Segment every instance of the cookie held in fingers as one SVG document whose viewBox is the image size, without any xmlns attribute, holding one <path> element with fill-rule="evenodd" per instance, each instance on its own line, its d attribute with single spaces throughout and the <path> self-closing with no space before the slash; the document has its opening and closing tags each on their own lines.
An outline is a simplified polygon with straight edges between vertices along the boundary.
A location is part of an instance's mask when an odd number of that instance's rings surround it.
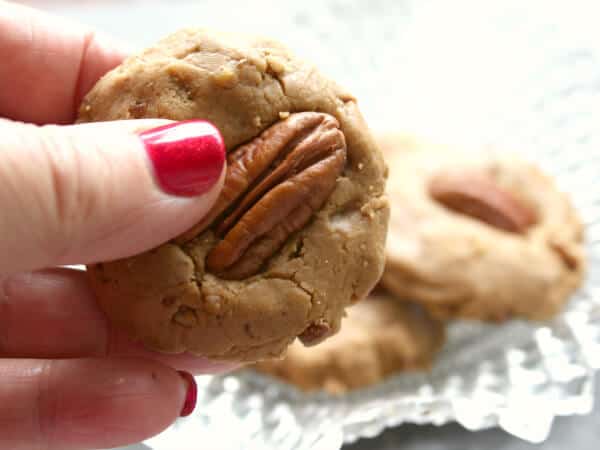
<svg viewBox="0 0 600 450">
<path fill-rule="evenodd" d="M 324 390 L 332 394 L 341 394 L 354 389 L 362 388 L 376 384 L 395 373 L 428 369 L 435 355 L 443 344 L 445 337 L 445 329 L 442 323 L 431 319 L 423 309 L 416 305 L 405 302 L 399 302 L 383 292 L 367 299 L 348 309 L 348 315 L 342 322 L 342 328 L 337 335 L 315 347 L 307 348 L 298 343 L 292 344 L 283 360 L 262 362 L 251 367 L 258 371 L 281 379 L 306 391 Z"/>
<path fill-rule="evenodd" d="M 388 135 L 380 137 L 380 144 L 390 168 L 388 191 L 392 207 L 387 247 L 387 261 L 382 283 L 399 297 L 413 300 L 425 306 L 435 317 L 445 319 L 457 317 L 495 321 L 518 317 L 535 320 L 549 319 L 558 313 L 582 280 L 585 266 L 582 242 L 583 230 L 581 222 L 568 197 L 559 191 L 552 180 L 534 165 L 513 155 L 463 152 L 422 142 L 408 137 Z"/>
<path fill-rule="evenodd" d="M 83 101 L 78 121 L 84 122 L 134 118 L 203 119 L 211 122 L 220 130 L 228 152 L 228 167 L 223 191 L 212 211 L 200 223 L 170 242 L 140 255 L 88 267 L 89 277 L 100 304 L 111 321 L 154 350 L 172 353 L 188 352 L 210 358 L 252 361 L 279 356 L 297 336 L 307 345 L 315 344 L 337 332 L 346 307 L 366 296 L 383 271 L 384 245 L 389 212 L 384 190 L 386 168 L 381 155 L 364 122 L 353 97 L 274 41 L 245 35 L 208 32 L 204 30 L 182 30 L 127 61 L 101 79 Z"/>
</svg>

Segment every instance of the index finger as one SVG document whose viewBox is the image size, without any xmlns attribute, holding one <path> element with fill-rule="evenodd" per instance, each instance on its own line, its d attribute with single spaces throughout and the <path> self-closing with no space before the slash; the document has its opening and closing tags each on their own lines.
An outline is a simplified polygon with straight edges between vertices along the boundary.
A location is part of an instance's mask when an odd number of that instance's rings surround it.
<svg viewBox="0 0 600 450">
<path fill-rule="evenodd" d="M 75 119 L 77 108 L 83 97 L 102 75 L 119 64 L 125 58 L 125 51 L 104 37 L 100 36 L 92 30 L 28 7 L 0 1 L 0 87 L 0 115 L 14 120 L 41 124 L 52 123 L 60 124 L 71 123 Z"/>
</svg>

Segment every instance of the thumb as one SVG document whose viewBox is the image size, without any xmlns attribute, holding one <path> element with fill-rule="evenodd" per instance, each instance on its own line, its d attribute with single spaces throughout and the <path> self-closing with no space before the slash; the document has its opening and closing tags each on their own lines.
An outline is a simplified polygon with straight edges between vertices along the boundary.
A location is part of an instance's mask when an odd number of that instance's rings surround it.
<svg viewBox="0 0 600 450">
<path fill-rule="evenodd" d="M 221 189 L 225 170 L 225 148 L 219 131 L 210 123 L 203 121 L 171 122 L 160 120 L 121 121 L 65 126 L 37 126 L 0 120 L 0 179 L 3 183 L 0 193 L 0 256 L 0 273 L 5 273 L 36 269 L 53 265 L 80 264 L 129 256 L 159 245 L 192 227 L 211 208 Z"/>
</svg>

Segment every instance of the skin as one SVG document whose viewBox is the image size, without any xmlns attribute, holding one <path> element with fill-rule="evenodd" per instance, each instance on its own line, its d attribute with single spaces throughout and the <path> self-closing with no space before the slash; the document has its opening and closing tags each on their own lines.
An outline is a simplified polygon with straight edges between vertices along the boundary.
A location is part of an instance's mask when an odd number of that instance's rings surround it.
<svg viewBox="0 0 600 450">
<path fill-rule="evenodd" d="M 0 179 L 3 185 L 0 194 L 0 338 L 0 448 L 35 449 L 107 448 L 132 443 L 160 432 L 179 416 L 188 386 L 175 369 L 196 373 L 215 373 L 233 368 L 229 365 L 214 363 L 196 357 L 160 355 L 145 350 L 111 328 L 98 308 L 82 271 L 51 267 L 119 258 L 152 248 L 190 228 L 210 209 L 222 186 L 222 178 L 207 194 L 185 199 L 164 194 L 157 185 L 137 132 L 165 123 L 152 120 L 70 126 L 81 99 L 101 75 L 121 62 L 126 52 L 90 30 L 18 5 L 0 2 L 0 85 L 11 89 L 0 89 Z"/>
</svg>

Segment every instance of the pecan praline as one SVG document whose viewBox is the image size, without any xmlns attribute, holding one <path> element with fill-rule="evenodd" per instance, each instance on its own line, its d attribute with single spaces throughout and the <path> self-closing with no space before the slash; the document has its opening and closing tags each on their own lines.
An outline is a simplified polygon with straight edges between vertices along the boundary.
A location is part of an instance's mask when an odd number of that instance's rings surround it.
<svg viewBox="0 0 600 450">
<path fill-rule="evenodd" d="M 390 166 L 390 176 L 387 188 L 392 204 L 386 263 L 382 284 L 399 298 L 413 300 L 424 306 L 438 320 L 462 318 L 499 322 L 512 318 L 547 320 L 558 314 L 583 279 L 585 268 L 582 223 L 569 197 L 559 190 L 553 179 L 532 163 L 515 154 L 484 149 L 459 149 L 400 135 L 380 136 L 381 147 Z"/>
<path fill-rule="evenodd" d="M 289 344 L 302 334 L 313 344 L 337 333 L 346 307 L 366 296 L 382 274 L 389 208 L 385 192 L 386 167 L 383 158 L 361 115 L 353 96 L 274 40 L 245 35 L 186 29 L 167 37 L 154 46 L 131 58 L 102 78 L 81 103 L 79 122 L 140 118 L 205 119 L 218 126 L 228 151 L 228 173 L 220 201 L 203 221 L 178 238 L 146 253 L 88 268 L 89 278 L 102 308 L 112 322 L 152 349 L 172 353 L 188 352 L 210 358 L 249 361 L 281 356 Z"/>
</svg>

